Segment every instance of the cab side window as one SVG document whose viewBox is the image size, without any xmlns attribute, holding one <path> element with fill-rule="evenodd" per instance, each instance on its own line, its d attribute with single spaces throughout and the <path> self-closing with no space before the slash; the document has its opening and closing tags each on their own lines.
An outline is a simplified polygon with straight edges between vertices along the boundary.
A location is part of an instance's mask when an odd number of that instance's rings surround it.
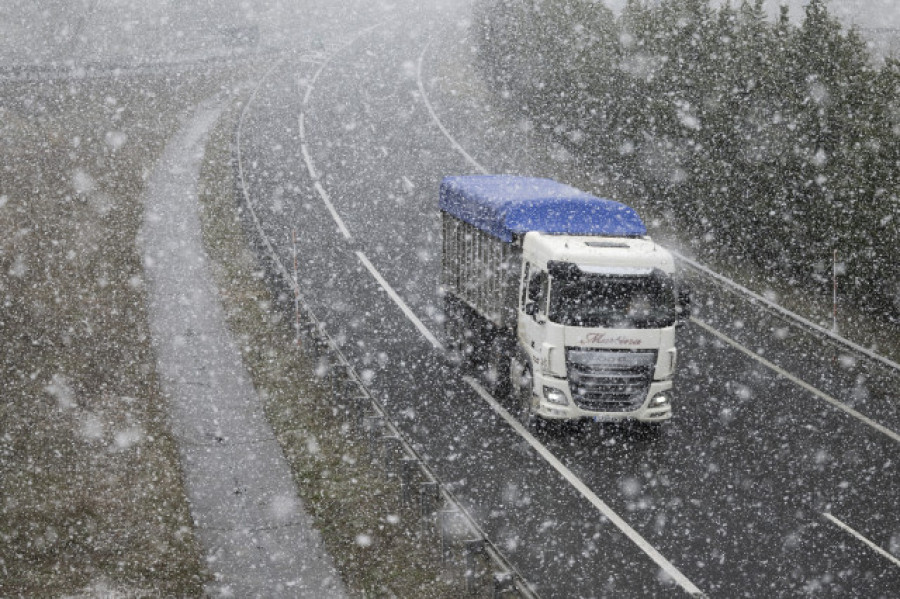
<svg viewBox="0 0 900 599">
<path fill-rule="evenodd" d="M 546 306 L 546 301 L 549 283 L 547 272 L 541 271 L 533 271 L 528 283 L 526 305 L 533 302 L 537 307 L 537 312 L 544 313 Z"/>
<path fill-rule="evenodd" d="M 531 270 L 530 263 L 526 262 L 524 266 L 524 270 L 523 279 L 526 283 L 522 287 L 520 301 L 520 306 L 522 310 L 525 307 L 527 300 L 528 283 Z"/>
</svg>

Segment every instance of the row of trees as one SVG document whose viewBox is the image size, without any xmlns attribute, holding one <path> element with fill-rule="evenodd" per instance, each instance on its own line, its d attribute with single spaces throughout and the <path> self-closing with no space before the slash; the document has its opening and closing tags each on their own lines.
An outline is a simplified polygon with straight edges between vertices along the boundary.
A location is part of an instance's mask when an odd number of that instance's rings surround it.
<svg viewBox="0 0 900 599">
<path fill-rule="evenodd" d="M 787 275 L 801 284 L 825 285 L 833 249 L 846 261 L 846 291 L 870 309 L 900 317 L 900 62 L 890 59 L 878 67 L 855 31 L 846 31 L 827 11 L 823 0 L 811 0 L 800 26 L 790 23 L 785 9 L 775 22 L 766 17 L 761 0 L 713 8 L 708 0 L 629 0 L 618 18 L 600 2 L 584 0 L 481 0 L 473 26 L 482 72 L 512 107 L 551 127 L 578 157 L 632 188 L 634 194 L 651 202 L 704 242 L 704 248 L 753 261 L 779 276 Z"/>
</svg>

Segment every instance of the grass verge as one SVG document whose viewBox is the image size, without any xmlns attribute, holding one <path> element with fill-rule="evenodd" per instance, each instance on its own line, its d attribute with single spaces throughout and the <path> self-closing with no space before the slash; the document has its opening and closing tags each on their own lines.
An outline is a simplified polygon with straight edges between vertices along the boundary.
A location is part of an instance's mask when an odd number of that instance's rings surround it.
<svg viewBox="0 0 900 599">
<path fill-rule="evenodd" d="M 201 172 L 201 199 L 204 242 L 224 304 L 230 330 L 244 350 L 243 357 L 265 406 L 265 411 L 293 471 L 298 490 L 342 576 L 355 596 L 457 598 L 464 593 L 461 576 L 449 574 L 440 564 L 437 541 L 430 535 L 423 534 L 414 508 L 400 505 L 398 484 L 385 478 L 380 467 L 373 465 L 365 440 L 344 419 L 330 401 L 330 388 L 315 375 L 317 363 L 296 346 L 291 320 L 277 303 L 245 233 L 234 195 L 231 136 L 237 116 L 237 107 L 223 117 L 211 136 Z"/>
<path fill-rule="evenodd" d="M 218 90 L 227 76 L 214 73 L 173 74 L 0 83 L 0 274 L 0 387 L 3 391 L 0 418 L 0 596 L 199 596 L 206 576 L 189 515 L 176 448 L 168 429 L 165 400 L 159 388 L 147 321 L 142 262 L 136 238 L 143 216 L 142 194 L 146 178 L 186 110 Z"/>
</svg>

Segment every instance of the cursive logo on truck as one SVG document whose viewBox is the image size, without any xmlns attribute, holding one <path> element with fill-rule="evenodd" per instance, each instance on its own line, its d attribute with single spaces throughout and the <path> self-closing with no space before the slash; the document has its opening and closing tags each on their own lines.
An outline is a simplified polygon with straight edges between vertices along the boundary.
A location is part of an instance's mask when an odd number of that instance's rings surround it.
<svg viewBox="0 0 900 599">
<path fill-rule="evenodd" d="M 610 336 L 605 333 L 589 333 L 580 343 L 580 345 L 589 345 L 593 344 L 602 345 L 611 345 L 635 347 L 642 345 L 642 340 L 638 339 L 630 338 L 619 336 Z"/>
</svg>

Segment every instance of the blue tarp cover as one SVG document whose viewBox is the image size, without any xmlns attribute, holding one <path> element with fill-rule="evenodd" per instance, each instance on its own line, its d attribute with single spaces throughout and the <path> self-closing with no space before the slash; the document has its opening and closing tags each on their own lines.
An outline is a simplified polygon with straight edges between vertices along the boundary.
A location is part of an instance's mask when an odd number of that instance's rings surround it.
<svg viewBox="0 0 900 599">
<path fill-rule="evenodd" d="M 634 209 L 615 201 L 599 198 L 570 186 L 549 179 L 502 175 L 445 177 L 441 183 L 439 201 L 440 209 L 506 242 L 512 242 L 513 236 L 532 231 L 554 234 L 621 236 L 646 236 L 646 228 Z"/>
</svg>

